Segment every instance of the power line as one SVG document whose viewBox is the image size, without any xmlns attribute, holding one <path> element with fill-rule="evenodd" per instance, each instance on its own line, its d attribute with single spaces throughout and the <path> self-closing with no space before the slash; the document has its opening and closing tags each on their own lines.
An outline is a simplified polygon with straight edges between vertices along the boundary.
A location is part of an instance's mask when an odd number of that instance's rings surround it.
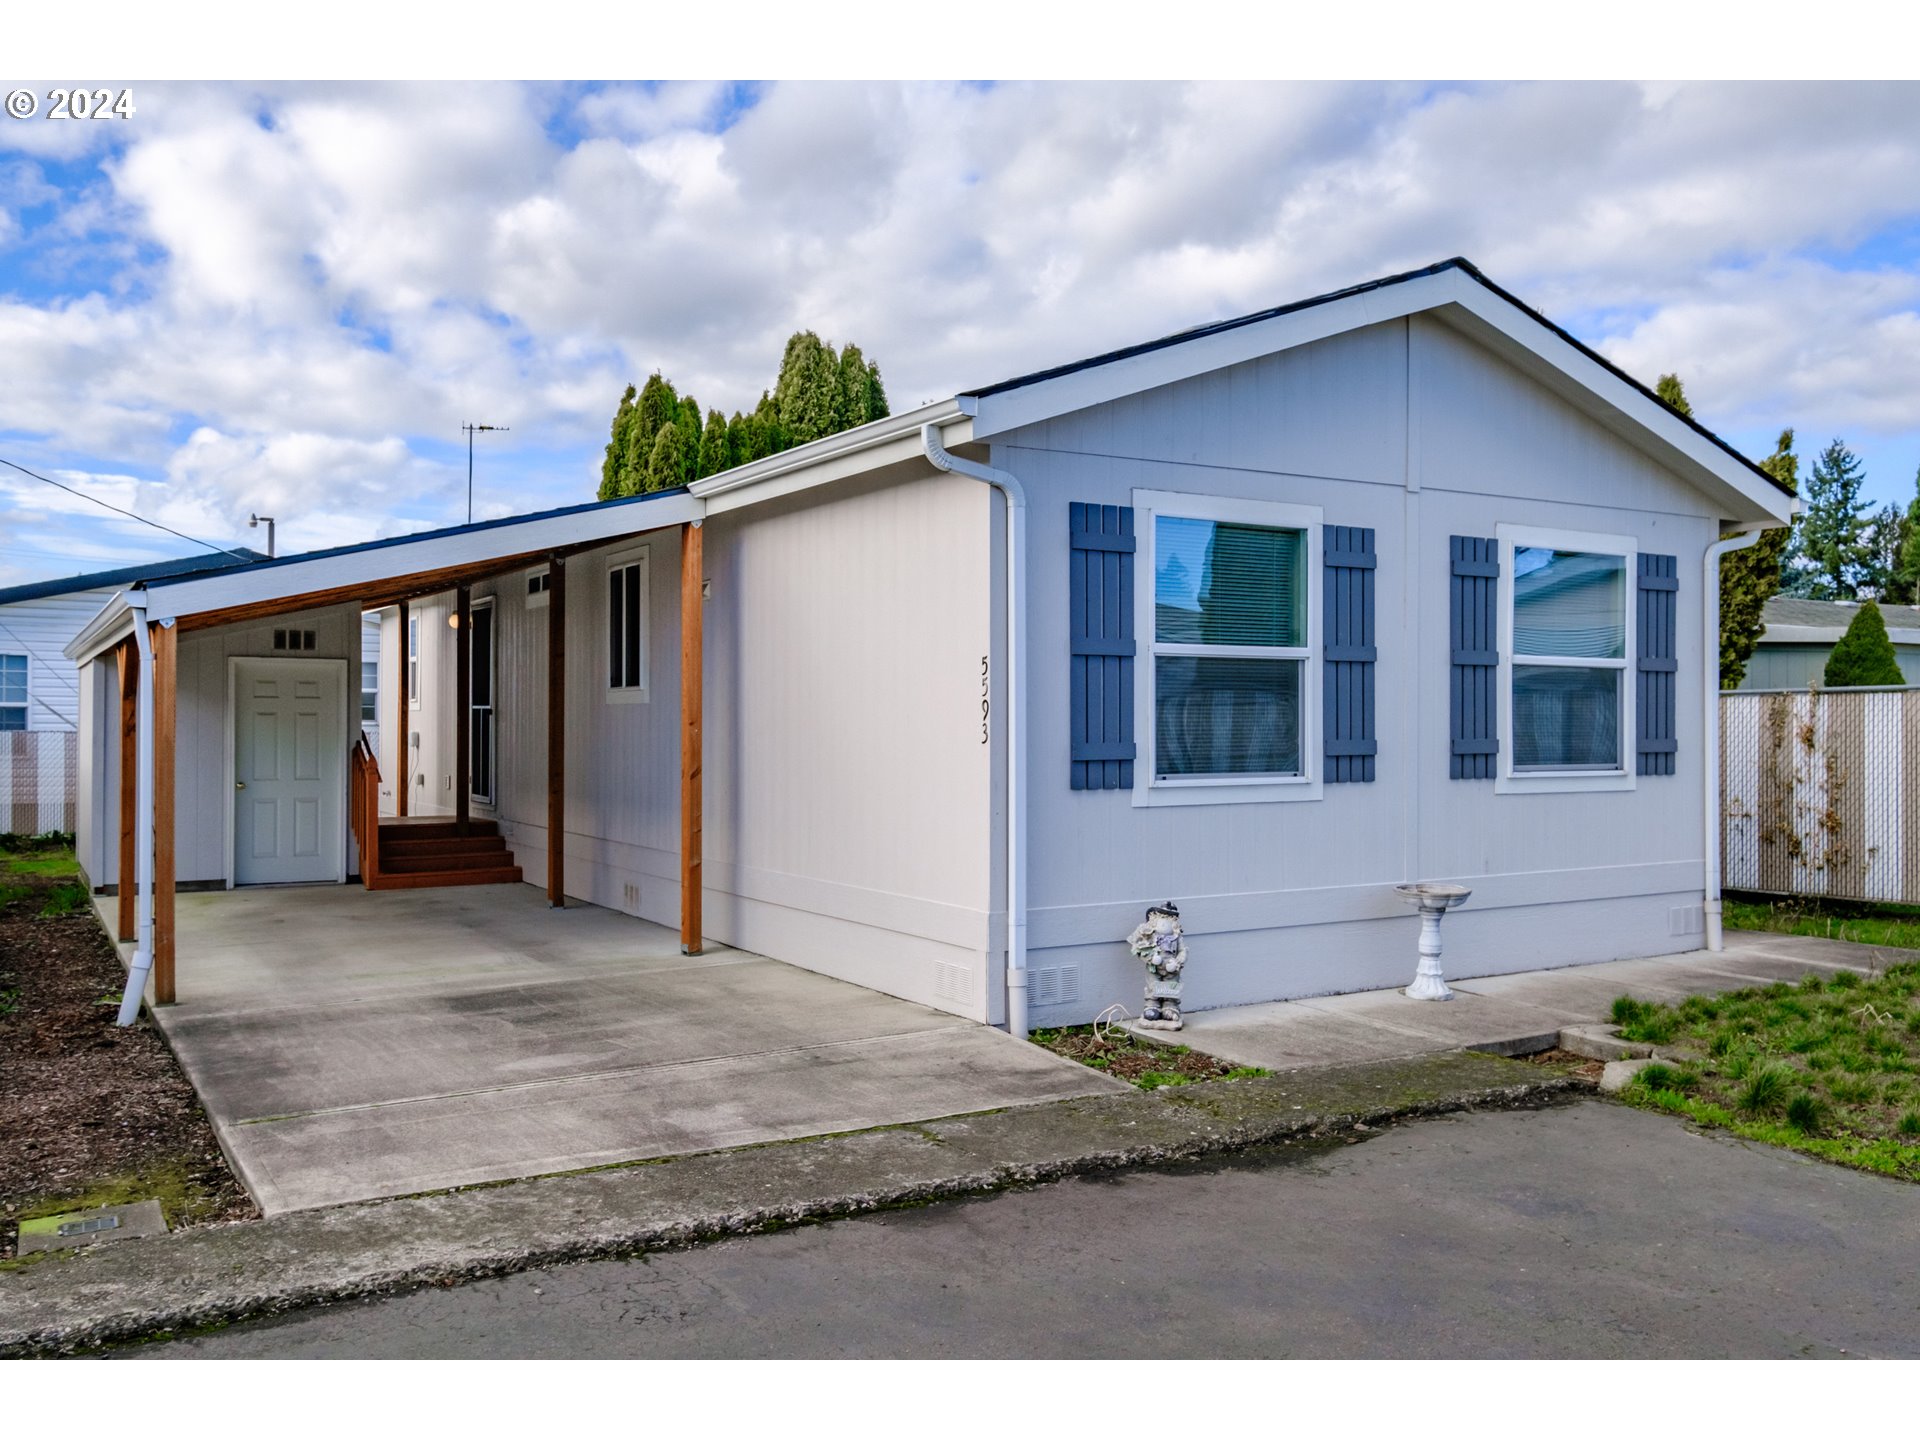
<svg viewBox="0 0 1920 1440">
<path fill-rule="evenodd" d="M 251 559 L 248 551 L 218 546 L 199 538 L 184 533 L 40 474 L 1 456 L 0 463 L 53 487 L 131 519 L 220 554 L 229 554 L 244 559 Z"/>
</svg>

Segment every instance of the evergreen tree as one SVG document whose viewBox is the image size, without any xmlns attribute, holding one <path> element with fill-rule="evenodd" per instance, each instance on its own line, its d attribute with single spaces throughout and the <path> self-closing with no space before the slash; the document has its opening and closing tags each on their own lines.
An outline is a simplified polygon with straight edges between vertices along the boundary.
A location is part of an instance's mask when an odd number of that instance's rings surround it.
<svg viewBox="0 0 1920 1440">
<path fill-rule="evenodd" d="M 805 444 L 824 435 L 837 433 L 840 409 L 839 363 L 835 352 L 814 331 L 798 331 L 788 340 L 773 395 L 780 421 L 793 445 Z"/>
<path fill-rule="evenodd" d="M 1857 457 L 1837 437 L 1818 457 L 1810 474 L 1804 507 L 1785 560 L 1785 584 L 1790 594 L 1812 599 L 1851 600 L 1857 597 L 1860 578 L 1867 561 L 1865 513 L 1870 504 L 1859 497 L 1865 473 Z"/>
<path fill-rule="evenodd" d="M 890 407 L 877 362 L 869 362 L 866 367 L 866 417 L 869 422 L 877 419 L 886 418 L 890 415 Z"/>
<path fill-rule="evenodd" d="M 1692 418 L 1691 404 L 1687 401 L 1681 381 L 1675 372 L 1660 375 L 1656 383 L 1655 392 L 1658 398 L 1683 415 Z"/>
<path fill-rule="evenodd" d="M 633 385 L 629 383 L 619 403 L 611 427 L 611 438 L 606 448 L 598 497 L 602 502 L 627 493 L 622 487 L 626 466 L 626 455 L 630 429 L 634 414 L 636 391 Z"/>
<path fill-rule="evenodd" d="M 1905 511 L 1899 552 L 1894 571 L 1894 586 L 1901 596 L 1900 603 L 1920 605 L 1920 472 L 1916 472 L 1916 496 Z"/>
<path fill-rule="evenodd" d="M 644 489 L 648 492 L 674 488 L 685 484 L 687 439 L 683 426 L 670 421 L 659 428 L 650 453 L 645 475 Z"/>
<path fill-rule="evenodd" d="M 1830 656 L 1822 679 L 1827 689 L 1854 686 L 1904 685 L 1905 681 L 1878 605 L 1871 598 L 1862 604 Z"/>
<path fill-rule="evenodd" d="M 730 468 L 729 451 L 729 425 L 727 419 L 715 408 L 708 412 L 700 444 L 696 478 L 704 478 Z"/>
<path fill-rule="evenodd" d="M 1783 559 L 1789 544 L 1790 529 L 1783 527 L 1764 531 L 1753 545 L 1721 557 L 1720 659 L 1721 687 L 1737 689 L 1764 629 L 1763 606 L 1781 588 Z M 1798 492 L 1798 463 L 1792 429 L 1781 432 L 1774 453 L 1759 464 L 1761 468 L 1792 493 Z"/>
<path fill-rule="evenodd" d="M 884 417 L 888 414 L 883 387 L 879 386 L 878 367 L 868 363 L 857 345 L 849 341 L 840 354 L 838 368 L 838 429 L 850 429 Z"/>
<path fill-rule="evenodd" d="M 1888 503 L 1868 521 L 1863 540 L 1865 556 L 1859 580 L 1860 591 L 1880 601 L 1890 603 L 1909 603 L 1899 573 L 1899 569 L 1905 534 L 1906 520 L 1899 507 Z"/>
</svg>

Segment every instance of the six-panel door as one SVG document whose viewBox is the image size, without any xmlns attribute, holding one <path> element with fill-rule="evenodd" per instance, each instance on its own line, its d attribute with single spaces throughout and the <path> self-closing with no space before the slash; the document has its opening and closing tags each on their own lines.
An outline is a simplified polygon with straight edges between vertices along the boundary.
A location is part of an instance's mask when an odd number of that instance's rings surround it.
<svg viewBox="0 0 1920 1440">
<path fill-rule="evenodd" d="M 341 667 L 334 661 L 239 661 L 235 676 L 234 883 L 238 885 L 331 881 L 339 879 L 344 841 L 342 833 L 345 740 L 343 736 Z"/>
</svg>

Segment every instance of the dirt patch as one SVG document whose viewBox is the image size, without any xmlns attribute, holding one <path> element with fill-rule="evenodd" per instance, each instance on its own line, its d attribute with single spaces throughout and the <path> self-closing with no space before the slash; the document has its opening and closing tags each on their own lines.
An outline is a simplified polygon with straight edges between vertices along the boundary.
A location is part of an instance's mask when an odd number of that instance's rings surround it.
<svg viewBox="0 0 1920 1440">
<path fill-rule="evenodd" d="M 0 1261 L 13 1257 L 18 1220 L 55 1211 L 157 1196 L 171 1226 L 250 1217 L 258 1213 L 226 1166 L 200 1103 L 164 1042 L 146 1019 L 123 1031 L 114 1024 L 126 974 L 87 903 L 69 852 L 42 847 L 0 853 L 0 1094 Z"/>
<path fill-rule="evenodd" d="M 1588 1058 L 1560 1048 L 1555 1047 L 1545 1050 L 1512 1057 L 1530 1063 L 1553 1067 L 1597 1084 L 1604 1069 L 1604 1062 Z"/>
<path fill-rule="evenodd" d="M 1032 1031 L 1031 1040 L 1059 1055 L 1100 1070 L 1144 1089 L 1222 1079 L 1248 1078 L 1268 1074 L 1264 1069 L 1240 1066 L 1185 1047 L 1153 1044 L 1106 1025 Z"/>
</svg>

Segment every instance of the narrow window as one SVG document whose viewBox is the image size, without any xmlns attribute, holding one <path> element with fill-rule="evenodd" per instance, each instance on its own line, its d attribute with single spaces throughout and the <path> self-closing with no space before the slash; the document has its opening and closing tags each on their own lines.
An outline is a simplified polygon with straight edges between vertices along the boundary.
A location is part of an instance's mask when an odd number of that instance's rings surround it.
<svg viewBox="0 0 1920 1440">
<path fill-rule="evenodd" d="M 643 550 L 614 555 L 609 561 L 608 584 L 608 688 L 610 700 L 646 700 L 648 648 L 647 639 L 647 553 Z"/>
<path fill-rule="evenodd" d="M 409 708 L 418 709 L 421 703 L 420 692 L 419 654 L 420 642 L 420 617 L 410 615 L 408 624 L 406 665 L 407 669 Z"/>
<path fill-rule="evenodd" d="M 378 662 L 374 660 L 363 660 L 361 673 L 362 685 L 362 700 L 361 709 L 363 724 L 378 724 Z"/>
</svg>

